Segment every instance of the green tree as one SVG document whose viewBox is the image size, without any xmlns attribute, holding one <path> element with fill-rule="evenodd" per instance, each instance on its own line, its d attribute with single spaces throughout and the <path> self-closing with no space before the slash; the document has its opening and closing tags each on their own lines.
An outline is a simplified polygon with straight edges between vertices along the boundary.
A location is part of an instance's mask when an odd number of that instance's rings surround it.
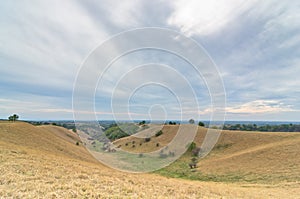
<svg viewBox="0 0 300 199">
<path fill-rule="evenodd" d="M 202 122 L 200 121 L 199 120 L 198 125 L 204 127 L 206 125 Z"/>
<path fill-rule="evenodd" d="M 190 124 L 194 124 L 195 123 L 194 119 L 190 119 L 189 122 Z"/>
<path fill-rule="evenodd" d="M 19 119 L 19 116 L 16 114 L 14 114 L 8 117 L 9 122 L 10 121 L 14 121 L 13 122 Z"/>
<path fill-rule="evenodd" d="M 143 125 L 147 122 L 144 120 L 140 122 L 139 121 L 139 125 Z"/>
</svg>

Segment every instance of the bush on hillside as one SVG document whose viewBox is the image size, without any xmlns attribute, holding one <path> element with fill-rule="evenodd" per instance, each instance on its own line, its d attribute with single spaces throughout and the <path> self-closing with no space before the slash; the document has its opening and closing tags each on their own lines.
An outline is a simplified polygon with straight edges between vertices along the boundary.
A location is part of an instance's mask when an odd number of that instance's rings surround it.
<svg viewBox="0 0 300 199">
<path fill-rule="evenodd" d="M 199 120 L 198 125 L 204 127 L 206 125 L 202 122 L 200 121 Z"/>
<path fill-rule="evenodd" d="M 196 144 L 197 143 L 193 142 L 189 144 L 188 147 L 188 151 L 191 151 L 196 148 Z"/>
<path fill-rule="evenodd" d="M 194 156 L 198 156 L 201 150 L 201 148 L 199 147 L 197 147 L 193 149 L 192 152 L 193 157 Z"/>
<path fill-rule="evenodd" d="M 163 134 L 162 130 L 158 131 L 155 135 L 157 137 Z"/>
</svg>

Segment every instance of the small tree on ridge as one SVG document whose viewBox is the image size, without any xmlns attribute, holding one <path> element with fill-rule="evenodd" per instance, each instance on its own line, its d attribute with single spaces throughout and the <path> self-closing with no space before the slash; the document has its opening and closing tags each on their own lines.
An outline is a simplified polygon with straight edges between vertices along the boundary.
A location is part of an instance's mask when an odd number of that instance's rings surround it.
<svg viewBox="0 0 300 199">
<path fill-rule="evenodd" d="M 19 116 L 16 114 L 14 114 L 8 117 L 9 122 L 10 121 L 14 121 L 13 122 L 19 119 Z"/>
</svg>

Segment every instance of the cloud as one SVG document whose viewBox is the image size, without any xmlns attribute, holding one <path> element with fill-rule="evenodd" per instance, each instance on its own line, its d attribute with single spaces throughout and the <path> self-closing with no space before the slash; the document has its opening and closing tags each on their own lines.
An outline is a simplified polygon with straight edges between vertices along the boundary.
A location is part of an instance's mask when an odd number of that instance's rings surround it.
<svg viewBox="0 0 300 199">
<path fill-rule="evenodd" d="M 0 100 L 1 117 L 5 117 L 13 112 L 20 112 L 25 118 L 72 118 L 72 87 L 78 68 L 86 56 L 99 44 L 115 34 L 132 28 L 138 28 L 143 26 L 158 26 L 179 31 L 191 37 L 201 44 L 213 59 L 221 71 L 227 94 L 228 109 L 231 118 L 256 119 L 257 116 L 276 115 L 276 119 L 300 119 L 297 110 L 300 110 L 300 80 L 297 75 L 300 73 L 300 14 L 299 14 L 299 1 L 283 1 L 274 3 L 274 0 L 256 1 L 221 0 L 205 1 L 36 1 L 33 5 L 20 2 L 16 4 L 13 1 L 4 1 L 0 3 Z M 108 119 L 111 118 L 109 94 L 111 94 L 115 81 L 129 69 L 143 63 L 159 63 L 171 66 L 190 81 L 196 93 L 200 112 L 194 110 L 198 107 L 185 98 L 182 109 L 187 118 L 200 114 L 208 117 L 212 111 L 210 107 L 210 96 L 204 81 L 184 61 L 164 53 L 142 52 L 140 54 L 127 55 L 112 66 L 105 78 L 103 89 L 96 94 L 99 110 L 96 111 Z M 167 116 L 176 116 L 180 111 L 174 100 L 162 90 L 149 89 L 148 92 L 140 92 L 131 107 L 150 107 L 152 103 L 166 104 L 166 110 L 173 114 Z M 126 94 L 126 87 L 147 78 L 144 77 L 146 74 L 137 73 L 115 91 Z M 177 88 L 178 95 L 186 96 L 186 90 L 175 76 L 167 78 L 170 86 Z M 136 108 L 129 111 L 137 117 L 146 117 L 145 108 Z M 97 75 L 94 71 L 86 75 L 84 81 L 87 87 L 91 87 L 90 80 L 92 75 Z M 163 70 L 151 74 L 155 79 L 163 78 Z M 107 49 L 107 54 L 119 51 L 116 44 L 115 48 Z M 123 111 L 116 113 L 121 115 L 126 113 Z M 123 95 L 119 95 L 121 101 Z"/>
<path fill-rule="evenodd" d="M 98 2 L 93 2 L 91 5 L 98 7 L 103 13 L 103 18 L 105 18 L 115 25 L 119 27 L 124 28 L 136 27 L 140 25 L 139 19 L 143 16 L 140 16 L 140 12 L 142 4 L 142 1 L 133 0 L 129 0 L 119 1 L 113 0 L 111 1 L 107 1 L 103 4 L 99 4 Z"/>
<path fill-rule="evenodd" d="M 299 110 L 300 104 L 296 101 L 299 97 L 300 90 L 299 86 L 300 82 L 298 75 L 300 71 L 299 64 L 300 42 L 299 38 L 300 32 L 300 15 L 298 11 L 299 3 L 295 1 L 283 2 L 274 4 L 273 0 L 253 3 L 237 17 L 231 18 L 229 24 L 208 35 L 194 34 L 193 37 L 200 40 L 208 51 L 220 69 L 224 82 L 227 94 L 227 99 L 229 106 L 233 106 L 238 103 L 245 103 L 259 99 L 268 100 L 278 100 L 294 106 Z"/>
<path fill-rule="evenodd" d="M 67 109 L 70 105 L 65 98 L 57 98 L 46 96 L 38 96 L 27 94 L 15 94 L 9 98 L 0 98 L 0 110 L 2 118 L 6 118 L 13 113 L 20 115 L 20 119 L 39 119 L 37 120 L 44 119 L 53 119 L 57 118 L 64 119 L 68 119 L 72 118 L 72 112 Z M 42 110 L 53 110 L 55 109 L 61 111 L 51 111 L 47 112 Z"/>
<path fill-rule="evenodd" d="M 254 1 L 225 0 L 211 0 L 213 1 L 197 0 L 188 1 L 181 0 L 177 0 L 173 2 L 174 11 L 168 20 L 168 24 L 179 28 L 181 32 L 185 33 L 188 35 L 198 34 L 201 35 L 208 35 L 220 30 L 230 23 L 230 21 L 235 19 L 242 13 L 244 12 L 256 2 Z"/>
<path fill-rule="evenodd" d="M 101 23 L 94 21 L 85 10 L 73 1 L 52 1 L 51 4 L 44 2 L 37 2 L 32 5 L 24 3 L 15 4 L 7 2 L 1 9 L 4 13 L 0 25 L 6 29 L 1 31 L 0 48 L 0 52 L 3 57 L 0 70 L 2 76 L 1 80 L 16 86 L 20 86 L 25 85 L 29 88 L 40 86 L 50 87 L 58 89 L 62 88 L 71 90 L 73 81 L 78 67 L 88 52 L 98 43 L 108 36 Z M 26 93 L 26 86 L 24 91 Z"/>
<path fill-rule="evenodd" d="M 290 111 L 294 111 L 291 105 L 286 105 L 282 102 L 274 100 L 256 100 L 254 101 L 248 102 L 244 104 L 232 107 L 227 107 L 226 110 L 229 114 L 254 114 L 271 113 L 286 112 Z"/>
</svg>

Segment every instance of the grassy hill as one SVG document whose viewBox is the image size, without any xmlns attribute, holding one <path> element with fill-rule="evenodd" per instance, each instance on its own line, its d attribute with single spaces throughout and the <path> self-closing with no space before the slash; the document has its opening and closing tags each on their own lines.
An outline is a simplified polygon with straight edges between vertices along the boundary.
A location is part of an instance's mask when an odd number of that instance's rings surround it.
<svg viewBox="0 0 300 199">
<path fill-rule="evenodd" d="M 299 179 L 291 177 L 299 174 L 299 134 L 250 133 L 238 132 L 224 132 L 218 144 L 213 152 L 199 163 L 199 173 L 224 173 L 228 170 L 233 172 L 240 171 L 267 173 L 269 175 L 275 174 L 276 182 L 279 176 L 286 177 L 276 184 L 257 184 L 252 180 L 251 184 L 243 182 L 228 183 L 191 181 L 164 177 L 156 174 L 135 174 L 119 172 L 106 167 L 95 160 L 82 145 L 76 134 L 63 128 L 55 126 L 35 126 L 21 122 L 0 122 L 0 198 L 35 198 L 39 197 L 46 198 L 130 198 L 166 198 L 170 197 L 185 198 L 299 198 Z M 158 142 L 162 145 L 166 144 L 176 130 L 177 126 L 166 126 L 163 130 L 163 134 L 150 140 L 147 144 L 137 147 L 133 150 L 148 150 Z M 206 129 L 200 129 L 196 141 L 199 145 L 205 134 Z M 123 138 L 116 142 L 123 143 L 130 141 Z M 277 169 L 274 173 L 268 169 Z M 182 158 L 188 158 L 188 154 Z M 170 168 L 165 168 L 171 172 Z M 77 141 L 81 144 L 76 145 Z"/>
<path fill-rule="evenodd" d="M 209 155 L 199 161 L 197 169 L 191 172 L 188 165 L 191 158 L 191 153 L 187 153 L 178 160 L 169 166 L 156 172 L 166 176 L 208 181 L 246 182 L 271 184 L 285 182 L 295 182 L 300 181 L 300 133 L 275 133 L 240 131 L 223 131 L 216 145 Z M 127 137 L 114 142 L 117 146 L 121 146 L 123 150 L 138 152 L 147 152 L 157 150 L 170 142 L 177 132 L 179 126 L 167 125 L 162 128 L 163 134 L 157 137 L 153 136 L 149 142 L 145 142 L 143 138 Z M 196 145 L 200 147 L 207 132 L 207 128 L 199 127 L 195 141 Z M 132 146 L 134 142 L 135 147 Z"/>
</svg>

